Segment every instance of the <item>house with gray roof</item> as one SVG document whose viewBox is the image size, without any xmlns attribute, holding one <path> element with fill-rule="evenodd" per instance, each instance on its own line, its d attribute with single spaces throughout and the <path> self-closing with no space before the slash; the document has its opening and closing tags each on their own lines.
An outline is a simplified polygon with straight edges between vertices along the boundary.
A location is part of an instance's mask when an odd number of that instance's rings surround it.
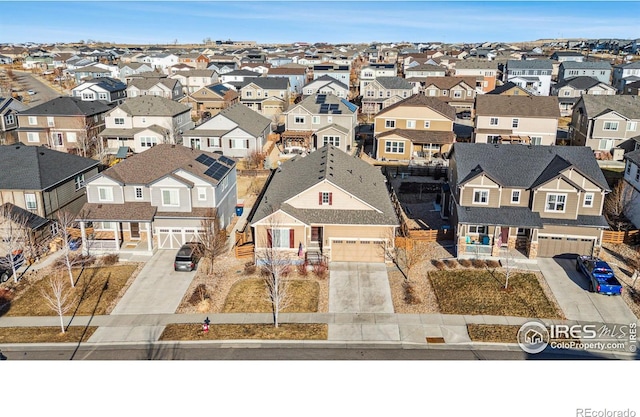
<svg viewBox="0 0 640 417">
<path fill-rule="evenodd" d="M 348 85 L 327 75 L 324 75 L 304 85 L 303 90 L 303 95 L 306 97 L 316 94 L 335 95 L 338 97 L 347 99 L 349 96 L 349 89 Z"/>
<path fill-rule="evenodd" d="M 208 69 L 192 69 L 194 70 L 178 71 L 168 76 L 168 78 L 179 80 L 183 87 L 184 94 L 190 94 L 205 86 L 218 83 L 218 75 L 214 70 Z"/>
<path fill-rule="evenodd" d="M 532 59 L 528 60 L 507 60 L 503 73 L 504 77 L 503 81 L 511 81 L 528 91 L 533 95 L 538 96 L 548 96 L 550 92 L 551 81 L 553 68 L 553 64 L 551 60 L 547 59 Z"/>
<path fill-rule="evenodd" d="M 149 95 L 163 97 L 169 99 L 178 101 L 185 96 L 182 84 L 178 79 L 166 78 L 140 78 L 136 77 L 131 79 L 126 87 L 127 97 L 135 97 Z"/>
<path fill-rule="evenodd" d="M 640 60 L 636 60 L 625 64 L 618 64 L 613 67 L 612 81 L 612 85 L 620 92 L 624 91 L 626 85 L 640 80 Z"/>
<path fill-rule="evenodd" d="M 558 71 L 558 83 L 566 79 L 581 76 L 591 77 L 605 84 L 609 84 L 611 82 L 612 68 L 610 63 L 605 61 L 591 61 L 581 62 L 568 61 L 560 63 Z"/>
<path fill-rule="evenodd" d="M 581 96 L 586 94 L 597 95 L 615 95 L 616 91 L 614 87 L 595 78 L 587 76 L 579 76 L 562 80 L 552 86 L 551 95 L 557 96 L 560 108 L 561 116 L 566 117 L 571 116 L 574 104 Z"/>
<path fill-rule="evenodd" d="M 624 154 L 625 168 L 623 179 L 626 183 L 626 190 L 623 194 L 623 198 L 624 214 L 628 220 L 632 222 L 636 228 L 640 228 L 640 135 L 635 138 L 636 144 L 633 151 Z"/>
<path fill-rule="evenodd" d="M 93 101 L 98 100 L 110 103 L 120 104 L 127 98 L 126 84 L 120 80 L 108 77 L 101 77 L 87 80 L 72 89 L 70 94 L 74 97 L 77 97 L 84 101 Z"/>
<path fill-rule="evenodd" d="M 260 77 L 245 80 L 239 90 L 240 96 L 240 102 L 249 108 L 265 116 L 270 118 L 281 114 L 289 105 L 291 96 L 289 92 L 289 78 Z"/>
<path fill-rule="evenodd" d="M 520 146 L 500 144 L 455 143 L 449 157 L 449 182 L 443 193 L 441 215 L 449 218 L 456 235 L 456 249 L 458 258 L 505 257 L 505 251 L 519 251 L 530 259 L 563 255 L 598 255 L 603 231 L 609 227 L 603 215 L 604 197 L 611 190 L 591 150 L 585 147 L 563 146 Z"/>
<path fill-rule="evenodd" d="M 87 201 L 83 206 L 77 219 L 81 224 L 83 247 L 90 248 L 92 252 L 151 254 L 157 249 L 177 249 L 185 243 L 199 240 L 208 222 L 217 221 L 221 231 L 228 227 L 234 216 L 237 203 L 236 164 L 234 160 L 215 153 L 171 144 L 159 144 L 144 152 L 135 154 L 88 179 L 86 187 Z M 91 221 L 91 229 L 86 228 Z"/>
<path fill-rule="evenodd" d="M 416 91 L 415 86 L 402 77 L 392 76 L 388 77 L 384 76 L 379 76 L 367 82 L 361 91 L 362 101 L 362 113 L 372 116 L 387 107 L 413 95 Z"/>
<path fill-rule="evenodd" d="M 0 145 L 11 143 L 17 140 L 17 135 L 15 131 L 18 127 L 18 113 L 28 109 L 29 107 L 17 99 L 10 97 L 0 97 Z"/>
<path fill-rule="evenodd" d="M 582 95 L 574 105 L 570 127 L 570 136 L 573 145 L 590 147 L 595 153 L 597 157 L 607 159 L 611 157 L 615 160 L 622 160 L 624 152 L 632 149 L 634 145 L 633 138 L 640 134 L 640 96 L 622 95 Z"/>
<path fill-rule="evenodd" d="M 256 152 L 261 152 L 271 132 L 271 120 L 239 102 L 221 110 L 211 118 L 193 129 L 188 130 L 183 133 L 183 146 L 195 149 L 201 149 L 210 152 L 218 152 L 230 157 L 245 158 Z"/>
<path fill-rule="evenodd" d="M 108 113 L 105 117 L 105 128 L 99 135 L 100 140 L 106 143 L 106 152 L 110 154 L 117 154 L 120 148 L 129 148 L 132 152 L 139 153 L 145 151 L 154 146 L 161 143 L 180 144 L 182 133 L 192 128 L 194 124 L 191 118 L 191 107 L 163 97 L 147 95 L 148 96 L 131 97 Z"/>
<path fill-rule="evenodd" d="M 267 77 L 274 78 L 287 78 L 289 82 L 289 90 L 290 94 L 301 95 L 303 87 L 307 80 L 308 67 L 295 64 L 288 64 L 288 65 L 270 68 Z"/>
<path fill-rule="evenodd" d="M 149 64 L 138 62 L 121 62 L 118 66 L 118 78 L 124 82 L 128 83 L 131 77 L 138 74 L 145 72 L 153 72 L 153 67 Z"/>
<path fill-rule="evenodd" d="M 337 147 L 327 144 L 305 156 L 300 155 L 283 163 L 272 172 L 254 207 L 249 214 L 247 223 L 251 229 L 257 265 L 266 262 L 264 252 L 275 249 L 282 258 L 297 264 L 316 261 L 377 262 L 389 261 L 387 255 L 394 246 L 394 238 L 398 223 L 387 189 L 385 178 L 380 169 L 342 151 Z"/>
</svg>

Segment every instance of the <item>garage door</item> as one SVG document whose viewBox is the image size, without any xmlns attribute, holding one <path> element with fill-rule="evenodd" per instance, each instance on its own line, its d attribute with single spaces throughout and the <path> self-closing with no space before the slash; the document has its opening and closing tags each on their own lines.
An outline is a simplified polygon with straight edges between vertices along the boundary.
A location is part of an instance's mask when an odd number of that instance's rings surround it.
<svg viewBox="0 0 640 417">
<path fill-rule="evenodd" d="M 158 239 L 158 249 L 177 249 L 185 243 L 198 240 L 198 235 L 199 229 L 191 228 L 159 228 L 156 232 Z"/>
<path fill-rule="evenodd" d="M 381 240 L 365 239 L 342 239 L 331 241 L 331 261 L 356 262 L 384 262 L 385 258 L 384 253 L 384 246 L 385 242 Z"/>
<path fill-rule="evenodd" d="M 587 238 L 581 238 L 558 236 L 538 236 L 539 245 L 538 246 L 538 257 L 550 257 L 567 254 L 591 255 L 593 247 L 594 240 Z"/>
</svg>

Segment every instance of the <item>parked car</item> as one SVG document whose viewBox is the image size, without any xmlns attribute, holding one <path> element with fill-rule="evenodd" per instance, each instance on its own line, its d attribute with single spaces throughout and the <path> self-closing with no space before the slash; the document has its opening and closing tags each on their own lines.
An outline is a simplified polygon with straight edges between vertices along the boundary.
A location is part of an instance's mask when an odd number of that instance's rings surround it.
<svg viewBox="0 0 640 417">
<path fill-rule="evenodd" d="M 33 90 L 29 90 L 27 91 L 28 95 L 34 95 L 37 93 Z"/>
<path fill-rule="evenodd" d="M 9 279 L 13 274 L 12 262 L 15 266 L 16 270 L 21 267 L 24 263 L 25 259 L 21 250 L 11 256 L 8 254 L 0 258 L 0 282 L 3 283 L 9 280 Z"/>
<path fill-rule="evenodd" d="M 576 270 L 582 272 L 589 280 L 589 291 L 610 295 L 620 295 L 622 291 L 622 284 L 619 282 L 610 266 L 604 261 L 598 258 L 589 256 L 578 256 L 576 263 Z"/>
<path fill-rule="evenodd" d="M 185 244 L 178 250 L 174 262 L 174 271 L 193 271 L 196 267 L 199 260 L 201 256 L 202 248 L 202 244 L 194 242 L 189 243 Z"/>
</svg>

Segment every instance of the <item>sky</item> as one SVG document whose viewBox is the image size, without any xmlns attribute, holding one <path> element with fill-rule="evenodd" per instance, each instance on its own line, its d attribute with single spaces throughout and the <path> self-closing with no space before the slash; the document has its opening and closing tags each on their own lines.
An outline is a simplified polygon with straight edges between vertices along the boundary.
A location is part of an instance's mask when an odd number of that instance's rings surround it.
<svg viewBox="0 0 640 417">
<path fill-rule="evenodd" d="M 2 15 L 0 19 L 0 43 L 36 42 L 41 43 L 75 42 L 91 40 L 116 43 L 145 44 L 201 43 L 208 38 L 212 40 L 251 40 L 262 44 L 304 42 L 351 43 L 390 42 L 521 42 L 549 38 L 640 38 L 638 19 L 639 1 L 608 2 L 604 1 L 493 1 L 305 1 L 70 1 L 0 1 Z"/>
</svg>

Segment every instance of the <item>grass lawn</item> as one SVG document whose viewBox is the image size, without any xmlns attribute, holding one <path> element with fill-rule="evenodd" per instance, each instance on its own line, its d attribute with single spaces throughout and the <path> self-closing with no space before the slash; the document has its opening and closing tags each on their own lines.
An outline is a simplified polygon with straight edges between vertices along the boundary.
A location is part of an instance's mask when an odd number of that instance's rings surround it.
<svg viewBox="0 0 640 417">
<path fill-rule="evenodd" d="M 509 343 L 517 343 L 517 336 L 520 326 L 512 325 L 496 325 L 474 324 L 468 324 L 467 329 L 470 337 L 472 341 L 477 342 Z"/>
<path fill-rule="evenodd" d="M 82 337 L 83 343 L 87 341 L 98 327 L 91 327 L 71 326 L 62 333 L 60 327 L 14 327 L 0 328 L 0 343 L 57 343 L 79 342 Z"/>
<path fill-rule="evenodd" d="M 138 265 L 121 265 L 115 266 L 88 267 L 83 270 L 75 269 L 73 273 L 76 282 L 74 288 L 70 289 L 74 301 L 73 306 L 66 315 L 78 315 L 82 316 L 106 314 L 109 307 L 116 298 L 135 270 Z M 15 297 L 1 313 L 7 316 L 54 316 L 58 315 L 46 303 L 41 291 L 49 289 L 49 281 L 46 277 L 40 280 L 32 282 L 21 281 L 21 290 L 17 292 Z"/>
<path fill-rule="evenodd" d="M 508 290 L 504 289 L 505 277 L 503 273 L 495 271 L 461 270 L 459 271 L 434 271 L 429 273 L 429 278 L 435 293 L 441 313 L 448 314 L 491 315 L 548 318 L 562 318 L 560 313 L 545 295 L 536 276 L 529 273 L 512 273 L 509 282 Z"/>
<path fill-rule="evenodd" d="M 210 325 L 208 332 L 203 332 L 201 324 L 171 324 L 166 327 L 159 340 L 164 341 L 195 340 L 195 341 L 208 340 L 241 340 L 245 339 L 268 340 L 326 340 L 328 336 L 328 324 L 281 324 L 277 329 L 271 324 L 230 324 Z"/>
<path fill-rule="evenodd" d="M 270 313 L 273 311 L 270 303 L 267 298 L 266 286 L 263 280 L 259 278 L 252 278 L 238 281 L 230 290 L 225 302 L 222 312 L 227 313 Z M 288 306 L 280 311 L 285 313 L 312 312 L 318 312 L 318 305 L 320 288 L 317 282 L 302 280 L 292 280 L 287 283 L 290 300 Z"/>
</svg>

